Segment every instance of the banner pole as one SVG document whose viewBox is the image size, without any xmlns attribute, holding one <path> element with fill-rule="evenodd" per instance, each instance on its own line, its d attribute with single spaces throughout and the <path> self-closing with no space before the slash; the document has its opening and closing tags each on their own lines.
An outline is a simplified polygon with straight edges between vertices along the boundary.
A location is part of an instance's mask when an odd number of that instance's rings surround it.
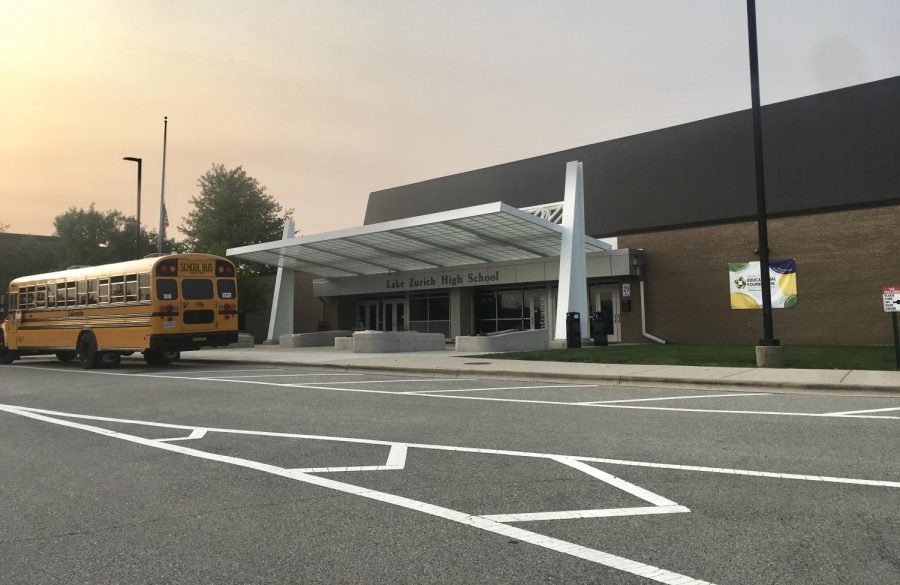
<svg viewBox="0 0 900 585">
<path fill-rule="evenodd" d="M 900 326 L 898 326 L 898 312 L 892 312 L 893 338 L 894 342 L 895 354 L 895 365 L 898 370 L 900 370 Z"/>
</svg>

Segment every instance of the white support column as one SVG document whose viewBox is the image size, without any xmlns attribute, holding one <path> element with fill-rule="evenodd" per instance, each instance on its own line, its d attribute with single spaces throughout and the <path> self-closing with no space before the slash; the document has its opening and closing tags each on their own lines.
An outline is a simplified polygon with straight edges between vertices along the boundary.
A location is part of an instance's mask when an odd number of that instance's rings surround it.
<svg viewBox="0 0 900 585">
<path fill-rule="evenodd" d="M 280 336 L 293 333 L 294 283 L 294 271 L 283 266 L 283 262 L 279 263 L 274 290 L 268 333 L 265 344 L 278 344 Z M 284 226 L 282 240 L 292 239 L 294 235 L 294 223 L 293 219 L 286 219 Z"/>
<path fill-rule="evenodd" d="M 566 312 L 580 312 L 581 338 L 589 337 L 589 323 L 586 272 L 585 249 L 583 163 L 576 161 L 567 162 L 564 200 L 561 226 L 562 234 L 559 273 L 559 282 L 554 339 L 566 339 Z"/>
</svg>

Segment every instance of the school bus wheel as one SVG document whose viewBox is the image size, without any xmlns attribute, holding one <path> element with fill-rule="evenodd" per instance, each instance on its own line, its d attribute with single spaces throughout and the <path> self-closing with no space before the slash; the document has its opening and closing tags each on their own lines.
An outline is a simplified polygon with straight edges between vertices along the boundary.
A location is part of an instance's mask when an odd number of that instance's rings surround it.
<svg viewBox="0 0 900 585">
<path fill-rule="evenodd" d="M 100 360 L 100 355 L 97 349 L 97 342 L 92 332 L 86 332 L 81 335 L 78 344 L 78 350 L 79 358 L 82 368 L 87 369 L 94 369 L 98 367 Z"/>
<path fill-rule="evenodd" d="M 7 365 L 18 359 L 19 355 L 17 351 L 10 350 L 6 347 L 3 333 L 4 332 L 0 331 L 0 364 Z"/>
</svg>

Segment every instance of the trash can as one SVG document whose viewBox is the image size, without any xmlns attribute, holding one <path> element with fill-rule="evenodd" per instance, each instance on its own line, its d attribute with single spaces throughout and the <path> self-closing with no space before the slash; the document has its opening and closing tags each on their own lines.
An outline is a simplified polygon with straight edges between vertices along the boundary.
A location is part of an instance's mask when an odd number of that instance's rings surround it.
<svg viewBox="0 0 900 585">
<path fill-rule="evenodd" d="M 593 342 L 595 346 L 608 346 L 607 324 L 604 314 L 600 312 L 596 312 L 592 314 L 591 327 Z"/>
<path fill-rule="evenodd" d="M 567 348 L 582 348 L 581 336 L 580 313 L 576 312 L 566 312 L 566 336 Z"/>
</svg>

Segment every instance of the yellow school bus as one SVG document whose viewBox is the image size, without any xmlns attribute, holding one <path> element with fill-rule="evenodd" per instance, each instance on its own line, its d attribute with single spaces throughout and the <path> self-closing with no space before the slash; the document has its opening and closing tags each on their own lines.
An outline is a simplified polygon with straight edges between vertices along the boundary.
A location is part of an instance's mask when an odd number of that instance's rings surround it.
<svg viewBox="0 0 900 585">
<path fill-rule="evenodd" d="M 9 284 L 5 318 L 0 326 L 0 363 L 8 364 L 24 355 L 55 354 L 60 361 L 70 361 L 77 356 L 84 368 L 117 365 L 121 356 L 141 352 L 149 365 L 169 364 L 182 351 L 229 344 L 237 341 L 238 317 L 236 273 L 234 265 L 227 259 L 207 254 L 183 254 L 163 256 L 16 278 Z"/>
</svg>

